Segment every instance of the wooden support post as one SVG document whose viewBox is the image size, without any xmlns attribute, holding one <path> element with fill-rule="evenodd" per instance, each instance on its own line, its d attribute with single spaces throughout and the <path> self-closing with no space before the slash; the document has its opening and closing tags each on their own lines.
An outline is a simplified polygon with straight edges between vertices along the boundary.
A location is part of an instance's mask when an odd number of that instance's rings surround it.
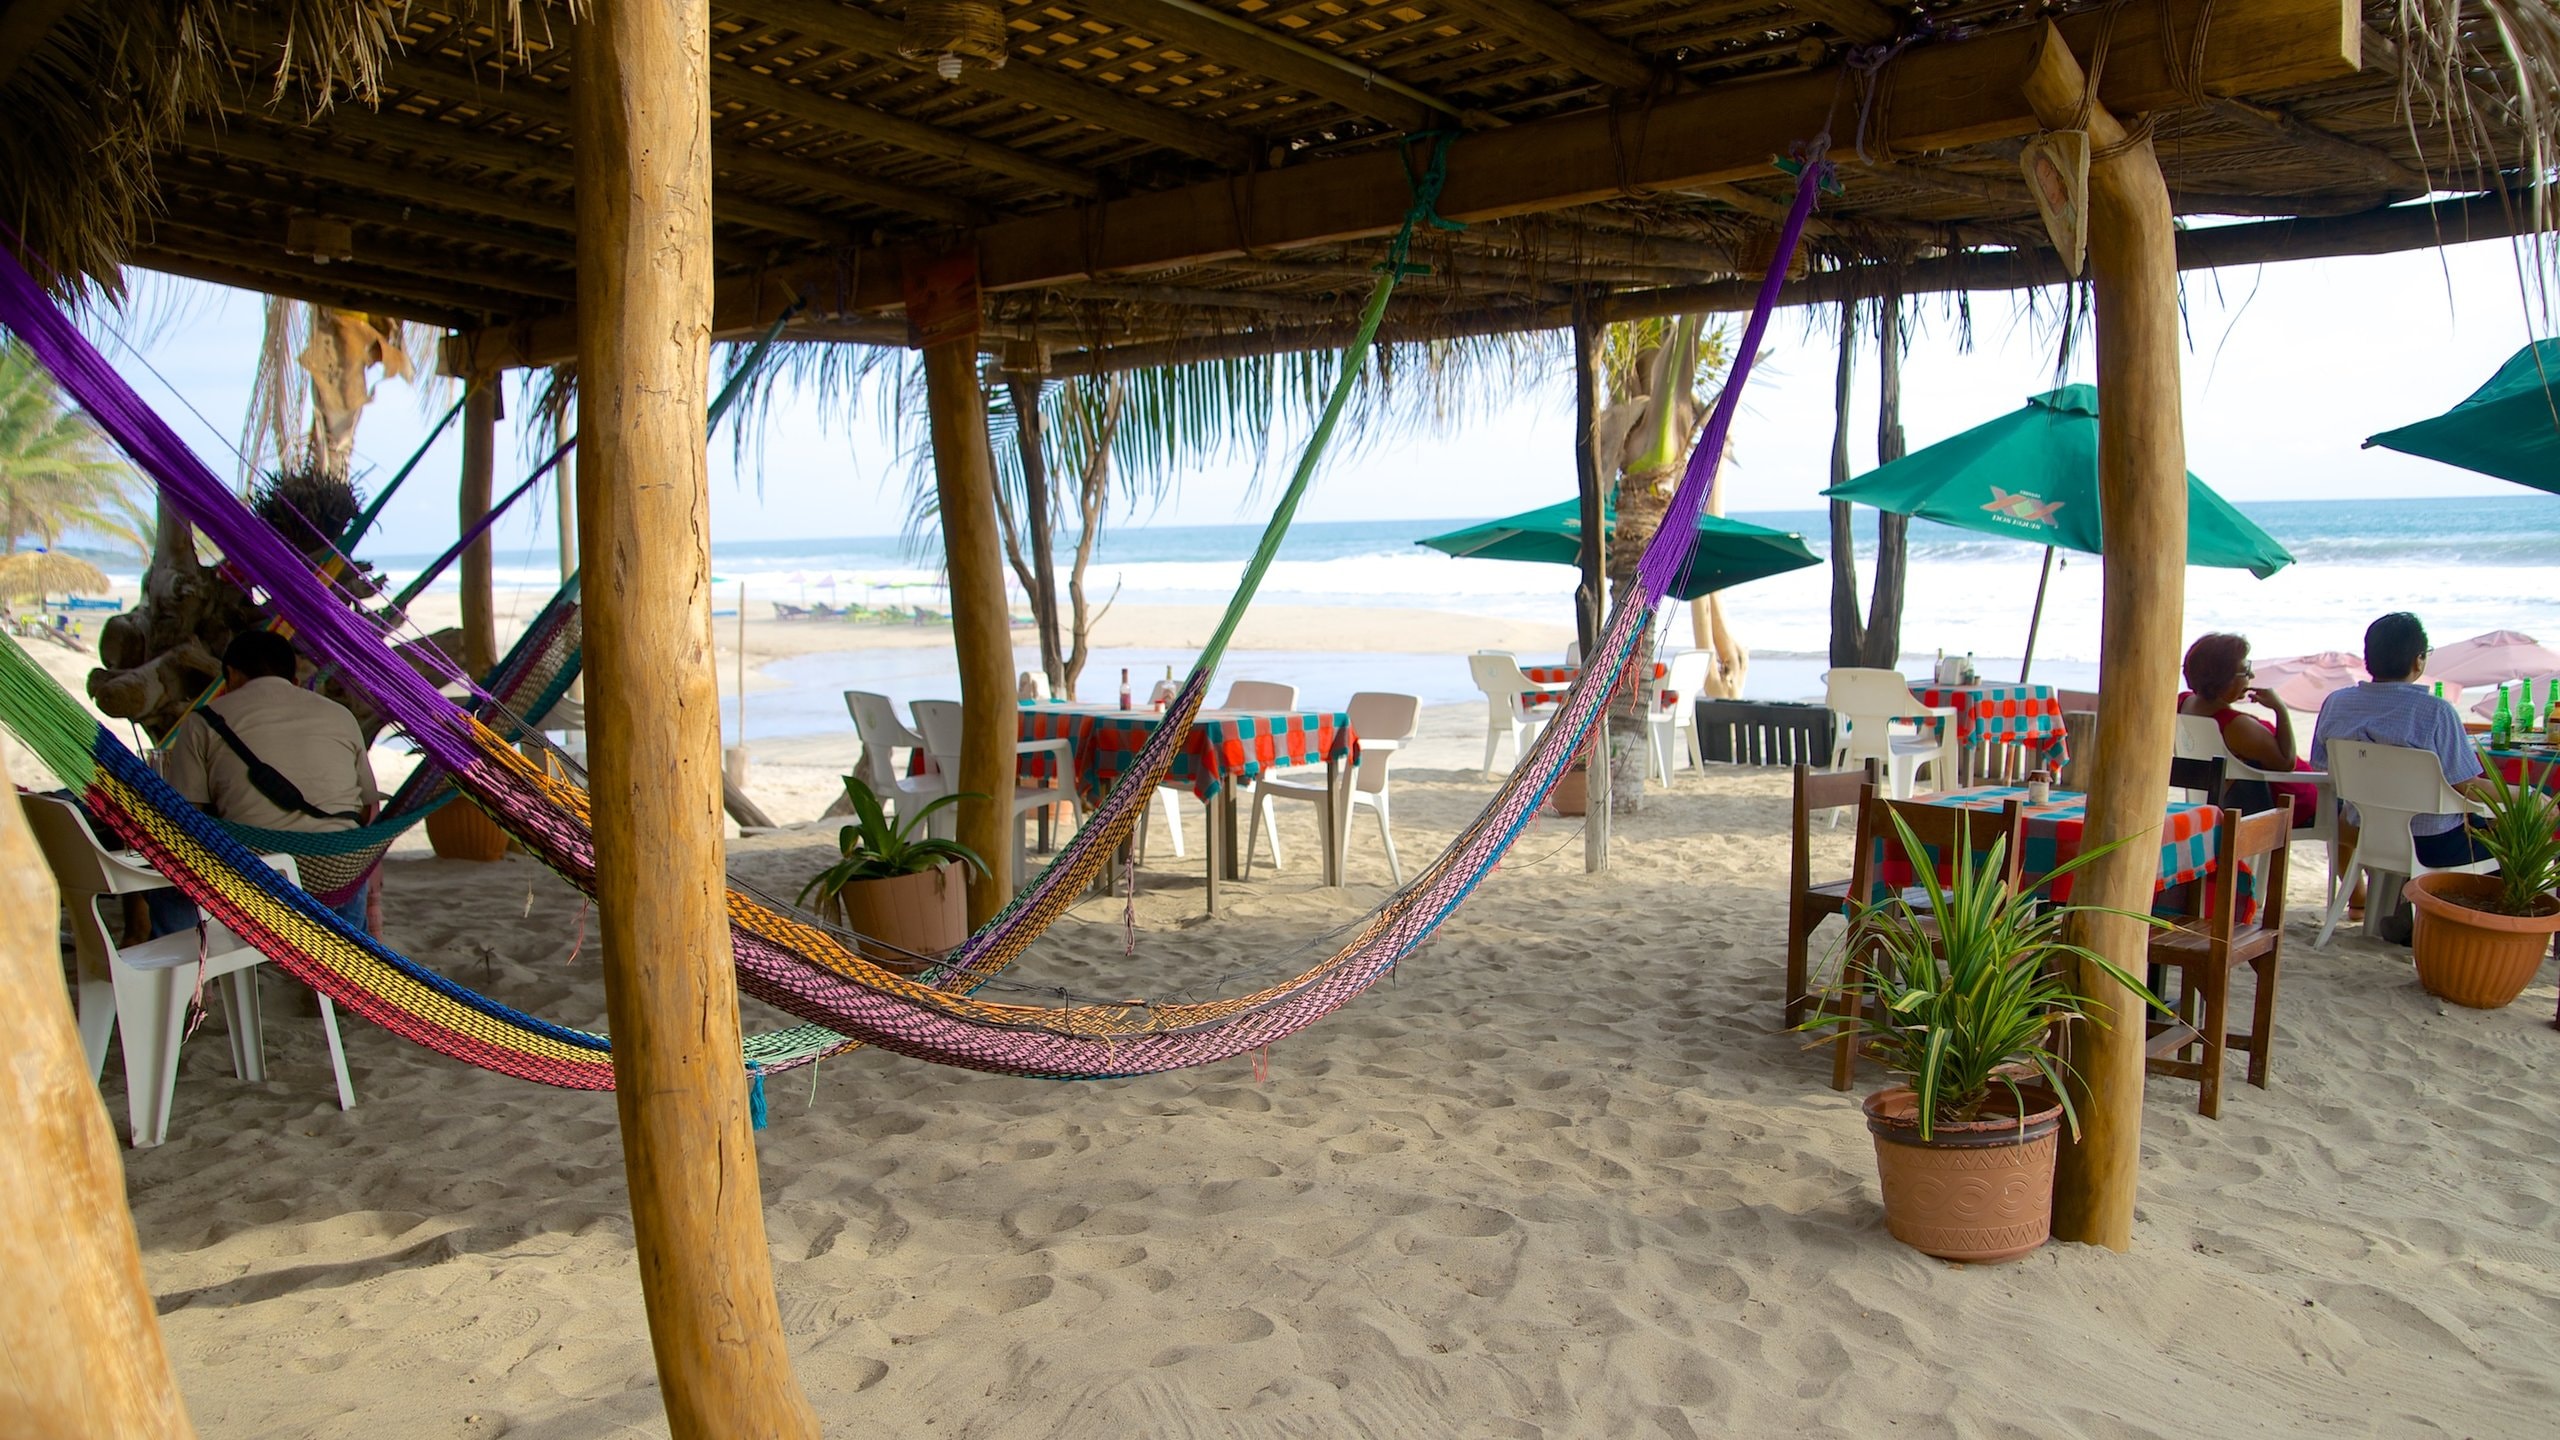
<svg viewBox="0 0 2560 1440">
<path fill-rule="evenodd" d="M 957 789 L 977 797 L 958 806 L 957 837 L 983 858 L 988 873 L 970 880 L 969 908 L 973 926 L 990 920 L 1013 895 L 1011 828 L 1019 733 L 1005 570 L 994 493 L 994 470 L 977 362 L 980 307 L 974 255 L 964 253 L 911 266 L 906 279 L 910 327 L 922 344 L 955 648 L 960 672 L 964 730 Z"/>
<path fill-rule="evenodd" d="M 0 1276 L 0 1351 L 8 1357 L 0 1387 L 0 1434 L 31 1436 L 111 1436 L 166 1440 L 195 1436 L 171 1370 L 142 1267 L 115 1136 L 90 1075 L 65 991 L 58 932 L 57 889 L 14 799 L 0 809 L 0 1015 L 7 1015 L 7 1064 L 0 1067 Z M 11 793 L 5 766 L 0 766 L 0 797 Z"/>
<path fill-rule="evenodd" d="M 1585 665 L 1591 664 L 1606 617 L 1606 506 L 1597 439 L 1602 329 L 1594 296 L 1577 292 L 1573 308 L 1576 420 L 1574 453 L 1578 486 L 1581 539 L 1576 623 Z M 1586 873 L 1601 873 L 1609 866 L 1611 804 L 1605 716 L 1595 727 L 1594 763 L 1587 770 L 1585 818 Z"/>
<path fill-rule="evenodd" d="M 712 270 L 706 0 L 592 0 L 574 35 L 579 270 L 579 430 L 587 477 L 581 547 L 587 561 L 585 628 L 595 868 L 617 1102 L 643 1292 L 671 1436 L 815 1437 L 820 1429 L 791 1372 L 767 1253 L 725 899 L 718 716 L 711 631 L 705 414 Z"/>
<path fill-rule="evenodd" d="M 497 372 L 476 372 L 466 380 L 462 465 L 458 509 L 459 526 L 465 531 L 485 517 L 493 503 L 497 423 L 503 413 Z M 464 549 L 459 564 L 463 661 L 467 673 L 476 679 L 489 673 L 498 659 L 494 607 L 493 541 L 485 532 Z"/>
<path fill-rule="evenodd" d="M 2132 839 L 2081 873 L 2074 899 L 2138 913 L 2151 905 L 2171 755 L 2185 575 L 2186 498 L 2175 233 L 2169 196 L 2150 141 L 2127 144 L 2127 131 L 2103 104 L 2087 103 L 2084 71 L 2058 30 L 2049 25 L 2025 92 L 2044 125 L 2059 129 L 2085 122 L 2095 154 L 2090 173 L 2090 269 L 2095 293 L 2099 408 L 2099 483 L 2105 537 L 2098 727 L 2086 807 L 2088 841 Z M 2064 1148 L 2056 1189 L 2055 1234 L 2116 1249 L 2130 1246 L 2137 1188 L 2145 1042 L 2144 1013 L 2125 989 L 2084 964 L 2078 982 L 2109 1023 L 2082 1027 L 2071 1039 L 2079 1077 L 2081 1138 Z M 2078 927 L 2081 941 L 2135 975 L 2143 974 L 2148 932 L 2135 920 L 2086 916 Z"/>
</svg>

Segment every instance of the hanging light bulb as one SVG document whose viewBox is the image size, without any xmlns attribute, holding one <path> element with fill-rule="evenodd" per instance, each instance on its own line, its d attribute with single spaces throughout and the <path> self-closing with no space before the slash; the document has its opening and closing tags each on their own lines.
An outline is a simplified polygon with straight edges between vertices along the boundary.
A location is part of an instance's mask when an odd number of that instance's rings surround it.
<svg viewBox="0 0 2560 1440">
<path fill-rule="evenodd" d="M 910 0 L 898 48 L 900 56 L 914 62 L 930 61 L 937 74 L 947 82 L 957 82 L 967 66 L 974 64 L 989 69 L 1002 68 L 1007 58 L 1004 22 L 1000 9 L 984 0 Z"/>
</svg>

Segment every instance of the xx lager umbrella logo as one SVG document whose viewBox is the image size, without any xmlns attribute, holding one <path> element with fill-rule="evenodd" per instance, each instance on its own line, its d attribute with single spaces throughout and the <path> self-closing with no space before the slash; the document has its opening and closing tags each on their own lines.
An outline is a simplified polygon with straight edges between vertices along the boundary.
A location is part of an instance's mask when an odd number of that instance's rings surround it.
<svg viewBox="0 0 2560 1440">
<path fill-rule="evenodd" d="M 2054 516 L 2065 503 L 2060 501 L 2046 502 L 2031 492 L 2008 492 L 1996 486 L 1990 487 L 1993 499 L 1979 508 L 1983 511 L 2029 525 L 2052 525 Z"/>
</svg>

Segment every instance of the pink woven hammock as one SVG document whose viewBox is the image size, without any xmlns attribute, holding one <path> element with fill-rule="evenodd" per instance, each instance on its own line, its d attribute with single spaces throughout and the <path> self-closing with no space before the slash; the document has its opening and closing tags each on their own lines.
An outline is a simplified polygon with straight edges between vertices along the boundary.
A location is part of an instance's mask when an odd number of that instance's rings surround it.
<svg viewBox="0 0 2560 1440">
<path fill-rule="evenodd" d="M 1733 371 L 1636 575 L 1556 717 L 1478 819 L 1408 886 L 1375 910 L 1340 951 L 1285 982 L 1243 997 L 1210 1003 L 1089 1005 L 1047 1009 L 986 1003 L 878 972 L 820 933 L 733 892 L 730 903 L 738 980 L 745 993 L 850 1038 L 933 1062 L 1004 1073 L 1061 1078 L 1120 1077 L 1212 1062 L 1273 1043 L 1342 1006 L 1412 952 L 1497 865 L 1584 742 L 1645 636 L 1658 603 L 1685 570 L 1739 401 L 1826 170 L 1817 157 L 1802 168 L 1791 214 L 1745 330 Z M 593 838 L 580 805 L 564 806 L 511 757 L 495 757 L 467 715 L 389 651 L 379 635 L 311 573 L 306 561 L 259 521 L 124 383 L 15 262 L 0 254 L 0 322 L 5 322 L 194 522 L 243 570 L 261 577 L 276 611 L 399 721 L 477 803 L 575 885 L 593 893 Z M 1024 912 L 1021 900 L 954 957 L 959 976 L 983 975 L 1018 952 L 1031 936 L 1005 920 Z M 1198 708 L 1208 675 L 1196 671 L 1157 738 L 1176 735 Z M 1044 894 L 1077 881 L 1062 862 L 1034 884 Z M 1147 785 L 1111 799 L 1142 807 Z M 1086 860 L 1109 834 L 1081 836 Z M 1117 813 L 1109 830 L 1122 831 L 1132 816 Z"/>
</svg>

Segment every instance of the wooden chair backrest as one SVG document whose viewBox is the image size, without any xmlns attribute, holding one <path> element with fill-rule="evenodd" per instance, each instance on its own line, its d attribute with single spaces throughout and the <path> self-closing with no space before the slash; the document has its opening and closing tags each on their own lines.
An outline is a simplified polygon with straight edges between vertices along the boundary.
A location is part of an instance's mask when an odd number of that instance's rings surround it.
<svg viewBox="0 0 2560 1440">
<path fill-rule="evenodd" d="M 1914 800 L 1900 801 L 1878 796 L 1867 801 L 1857 862 L 1860 869 L 1850 894 L 1861 900 L 1873 894 L 1875 851 L 1888 854 L 1905 848 L 1893 820 L 1898 815 L 1926 854 L 1909 856 L 1914 877 L 1937 856 L 1962 845 L 1978 862 L 1987 862 L 1991 849 L 2005 841 L 2002 859 L 2002 883 L 2014 892 L 2024 884 L 2025 815 L 2020 801 L 2008 800 L 1997 813 Z"/>
<path fill-rule="evenodd" d="M 2216 941 L 2229 942 L 2237 931 L 2239 881 L 2245 866 L 2251 874 L 2254 898 L 2259 902 L 2254 927 L 2280 933 L 2284 919 L 2292 822 L 2292 800 L 2279 796 L 2274 809 L 2244 815 L 2236 807 L 2220 810 L 2214 866 L 2209 882 L 2197 888 L 2205 893 L 2205 915 L 2209 933 Z"/>
<path fill-rule="evenodd" d="M 1868 794 L 1882 782 L 1879 762 L 1869 757 L 1860 768 L 1835 771 L 1815 771 L 1800 761 L 1793 766 L 1793 802 L 1791 820 L 1791 881 L 1794 893 L 1804 893 L 1816 883 L 1811 877 L 1810 844 L 1811 816 L 1815 811 L 1844 806 L 1859 806 L 1861 817 Z"/>
</svg>

